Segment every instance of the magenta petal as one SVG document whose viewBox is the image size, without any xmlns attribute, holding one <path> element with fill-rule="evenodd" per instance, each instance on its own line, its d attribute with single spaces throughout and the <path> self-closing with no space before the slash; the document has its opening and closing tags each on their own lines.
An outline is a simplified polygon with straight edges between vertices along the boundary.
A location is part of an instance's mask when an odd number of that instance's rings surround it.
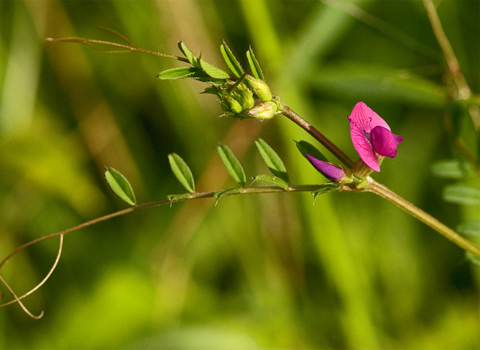
<svg viewBox="0 0 480 350">
<path fill-rule="evenodd" d="M 355 127 L 359 129 L 364 133 L 368 133 L 376 126 L 381 126 L 389 130 L 390 128 L 386 122 L 376 113 L 371 109 L 363 102 L 358 102 L 354 107 L 351 114 L 348 118 L 352 127 Z"/>
<path fill-rule="evenodd" d="M 391 131 L 380 126 L 376 126 L 371 130 L 370 137 L 373 148 L 375 152 L 382 156 L 393 158 L 396 156 L 397 150 L 397 139 Z"/>
<path fill-rule="evenodd" d="M 402 136 L 398 135 L 394 135 L 394 137 L 396 141 L 397 145 L 401 143 L 402 141 L 403 143 L 404 138 Z"/>
<path fill-rule="evenodd" d="M 322 161 L 315 158 L 307 154 L 306 155 L 306 156 L 309 160 L 311 164 L 327 178 L 332 181 L 337 181 L 344 177 L 345 173 L 343 169 L 340 167 L 327 162 Z"/>
<path fill-rule="evenodd" d="M 378 162 L 377 158 L 373 150 L 373 148 L 370 142 L 358 128 L 351 126 L 351 138 L 355 149 L 358 153 L 360 157 L 368 167 L 378 172 L 380 171 L 380 166 Z"/>
</svg>

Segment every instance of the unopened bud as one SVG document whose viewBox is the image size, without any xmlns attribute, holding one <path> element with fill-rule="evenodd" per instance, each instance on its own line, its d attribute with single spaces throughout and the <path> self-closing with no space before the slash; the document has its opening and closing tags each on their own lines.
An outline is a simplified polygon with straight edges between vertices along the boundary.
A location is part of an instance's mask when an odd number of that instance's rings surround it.
<svg viewBox="0 0 480 350">
<path fill-rule="evenodd" d="M 252 92 L 250 90 L 246 90 L 240 89 L 242 90 L 238 91 L 238 95 L 240 96 L 239 100 L 242 106 L 242 109 L 245 110 L 251 109 L 254 106 L 255 102 Z"/>
<path fill-rule="evenodd" d="M 242 108 L 241 104 L 236 100 L 234 98 L 230 98 L 228 101 L 230 111 L 237 114 L 241 113 L 243 109 Z"/>
<path fill-rule="evenodd" d="M 270 90 L 267 84 L 263 81 L 259 79 L 257 79 L 251 76 L 247 75 L 245 79 L 250 87 L 260 100 L 267 102 L 272 100 L 272 95 Z"/>
<path fill-rule="evenodd" d="M 313 157 L 306 153 L 306 156 L 312 165 L 328 179 L 332 181 L 337 181 L 341 180 L 346 176 L 345 171 L 342 167 L 317 159 Z"/>
<path fill-rule="evenodd" d="M 264 120 L 265 119 L 269 119 L 273 117 L 278 110 L 277 105 L 276 103 L 272 102 L 266 102 L 254 108 L 253 108 L 248 111 L 248 115 L 253 118 Z"/>
</svg>

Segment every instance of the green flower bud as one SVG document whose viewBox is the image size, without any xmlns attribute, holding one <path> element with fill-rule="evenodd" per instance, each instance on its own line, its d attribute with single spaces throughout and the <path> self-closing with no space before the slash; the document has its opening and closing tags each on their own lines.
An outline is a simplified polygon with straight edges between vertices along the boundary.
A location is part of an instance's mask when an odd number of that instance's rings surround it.
<svg viewBox="0 0 480 350">
<path fill-rule="evenodd" d="M 263 81 L 255 78 L 251 76 L 247 75 L 245 78 L 249 86 L 258 97 L 261 101 L 267 102 L 272 100 L 272 95 L 270 90 L 267 84 Z"/>
<path fill-rule="evenodd" d="M 230 98 L 228 101 L 230 111 L 237 114 L 241 113 L 243 109 L 241 104 L 236 100 L 234 98 Z"/>
<path fill-rule="evenodd" d="M 247 112 L 250 117 L 263 120 L 272 118 L 278 110 L 277 104 L 273 102 L 266 102 L 256 107 L 251 109 Z"/>
</svg>

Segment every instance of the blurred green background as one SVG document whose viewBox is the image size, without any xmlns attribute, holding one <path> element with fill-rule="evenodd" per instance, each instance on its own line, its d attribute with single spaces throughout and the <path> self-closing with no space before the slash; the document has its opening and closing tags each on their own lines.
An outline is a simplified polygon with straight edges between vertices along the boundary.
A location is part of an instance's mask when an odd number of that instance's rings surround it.
<svg viewBox="0 0 480 350">
<path fill-rule="evenodd" d="M 225 119 L 214 97 L 200 94 L 206 86 L 196 81 L 157 81 L 157 72 L 182 64 L 145 54 L 106 54 L 78 44 L 45 42 L 42 38 L 75 36 L 116 41 L 117 37 L 97 29 L 97 25 L 117 30 L 141 47 L 179 55 L 176 43 L 182 38 L 191 50 L 223 68 L 219 47 L 224 39 L 246 67 L 245 52 L 251 44 L 274 93 L 355 159 L 347 117 L 357 101 L 364 101 L 389 123 L 395 133 L 406 137 L 395 160 L 386 159 L 376 179 L 454 228 L 466 218 L 479 218 L 479 206 L 466 207 L 442 201 L 442 187 L 455 181 L 433 178 L 429 168 L 436 160 L 460 157 L 445 130 L 445 116 L 451 112 L 444 59 L 421 1 L 204 1 L 183 0 L 105 1 L 0 1 L 0 252 L 2 258 L 20 244 L 126 207 L 108 189 L 103 178 L 104 166 L 114 167 L 130 179 L 140 204 L 184 191 L 170 171 L 166 154 L 176 152 L 188 162 L 196 178 L 198 192 L 236 186 L 220 163 L 216 148 L 219 141 L 228 145 L 241 160 L 249 177 L 267 171 L 253 143 L 260 136 L 282 155 L 294 184 L 325 182 L 297 151 L 293 140 L 313 140 L 284 117 L 265 122 Z M 209 199 L 143 210 L 66 235 L 62 259 L 49 281 L 24 302 L 35 315 L 45 310 L 44 318 L 33 321 L 16 304 L 0 309 L 0 349 L 161 349 L 480 349 L 479 269 L 465 259 L 463 250 L 374 194 L 335 193 L 319 197 L 313 207 L 310 193 L 227 197 L 217 204 Z M 476 1 L 437 1 L 439 15 L 471 89 L 478 94 L 480 82 L 480 3 Z M 19 296 L 43 279 L 56 257 L 58 238 L 28 248 L 11 259 L 1 272 Z M 461 122 L 467 146 L 477 158 L 478 138 L 466 117 Z M 478 177 L 463 180 L 478 187 Z"/>
</svg>

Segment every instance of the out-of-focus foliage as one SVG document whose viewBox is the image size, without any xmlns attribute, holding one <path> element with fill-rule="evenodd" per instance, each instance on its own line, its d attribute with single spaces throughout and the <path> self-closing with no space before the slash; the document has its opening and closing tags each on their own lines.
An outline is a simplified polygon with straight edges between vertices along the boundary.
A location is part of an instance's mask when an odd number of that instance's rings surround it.
<svg viewBox="0 0 480 350">
<path fill-rule="evenodd" d="M 254 140 L 261 136 L 283 158 L 292 183 L 316 183 L 325 181 L 299 153 L 293 140 L 312 140 L 288 120 L 277 117 L 267 122 L 218 118 L 222 112 L 213 96 L 200 94 L 206 86 L 197 81 L 159 81 L 155 74 L 183 64 L 148 55 L 103 53 L 77 44 L 44 42 L 43 38 L 76 36 L 114 41 L 118 39 L 94 26 L 99 25 L 117 30 L 141 47 L 179 55 L 177 41 L 183 40 L 194 53 L 226 71 L 219 48 L 224 39 L 243 67 L 249 67 L 245 53 L 251 45 L 273 92 L 355 159 L 347 117 L 356 102 L 364 101 L 389 123 L 395 133 L 405 137 L 394 160 L 387 159 L 375 178 L 451 226 L 480 219 L 478 206 L 464 207 L 442 201 L 442 188 L 453 180 L 434 178 L 428 169 L 437 160 L 461 158 L 446 132 L 444 120 L 454 113 L 455 130 L 477 159 L 478 139 L 468 119 L 447 99 L 444 60 L 421 1 L 204 1 L 180 0 L 116 1 L 0 1 L 0 252 L 2 257 L 22 243 L 125 207 L 110 191 L 103 175 L 105 166 L 117 169 L 129 179 L 139 204 L 184 191 L 169 169 L 168 153 L 179 153 L 192 169 L 198 191 L 236 187 L 217 154 L 218 141 L 228 146 L 243 165 L 248 178 L 268 171 L 255 148 Z M 479 268 L 467 262 L 459 248 L 389 203 L 370 194 L 331 193 L 318 197 L 313 207 L 311 195 L 283 194 L 225 198 L 216 205 L 213 198 L 136 212 L 66 235 L 62 259 L 48 283 L 24 302 L 35 313 L 46 312 L 40 321 L 29 319 L 16 304 L 0 310 L 0 348 L 73 348 L 77 349 L 134 348 L 312 349 L 317 348 L 479 349 Z M 480 3 L 462 0 L 437 2 L 439 15 L 471 89 L 478 94 L 480 82 Z M 0 272 L 20 295 L 42 279 L 55 259 L 58 240 L 33 246 L 13 258 Z M 479 188 L 478 176 L 467 179 L 467 186 Z"/>
</svg>

